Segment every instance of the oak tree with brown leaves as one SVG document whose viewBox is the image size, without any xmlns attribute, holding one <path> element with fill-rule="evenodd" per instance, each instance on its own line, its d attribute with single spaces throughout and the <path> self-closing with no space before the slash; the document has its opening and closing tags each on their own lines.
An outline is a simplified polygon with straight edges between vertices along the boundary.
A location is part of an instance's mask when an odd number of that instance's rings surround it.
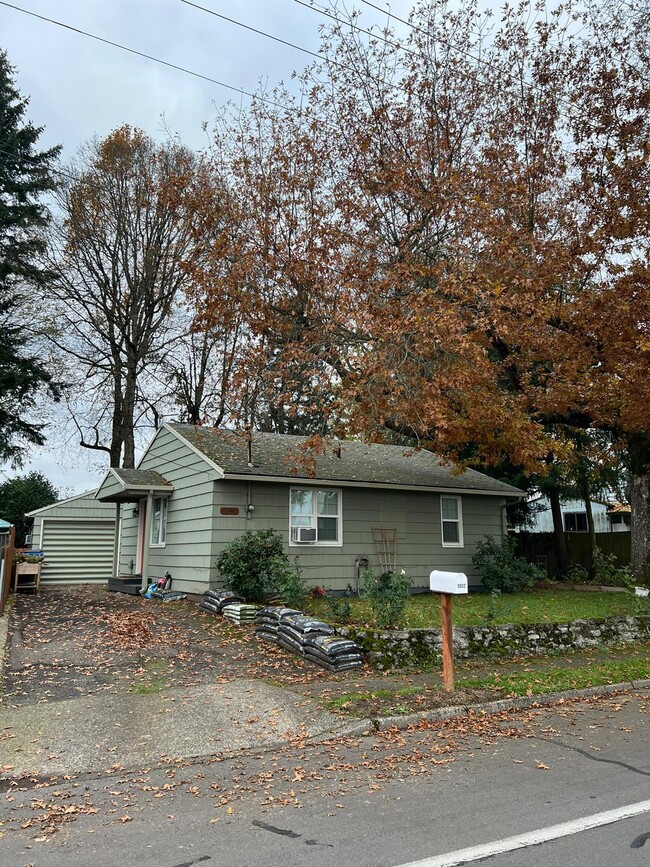
<svg viewBox="0 0 650 867">
<path fill-rule="evenodd" d="M 564 6 L 541 17 L 528 7 L 506 8 L 496 23 L 469 3 L 452 6 L 439 0 L 417 5 L 401 42 L 389 29 L 367 39 L 356 14 L 346 20 L 340 10 L 324 38 L 325 62 L 304 72 L 299 99 L 279 90 L 231 124 L 221 119 L 216 132 L 219 153 L 229 147 L 228 177 L 239 234 L 234 257 L 220 287 L 260 344 L 272 336 L 275 369 L 311 381 L 314 402 L 333 394 L 339 432 L 382 438 L 390 431 L 407 441 L 474 465 L 510 462 L 534 473 L 574 459 L 575 432 L 604 431 L 627 448 L 632 474 L 634 568 L 642 573 L 650 546 L 650 401 L 648 321 L 648 105 L 650 94 L 647 32 L 633 6 Z M 203 263 L 203 310 L 207 319 L 215 305 L 209 255 Z"/>
</svg>

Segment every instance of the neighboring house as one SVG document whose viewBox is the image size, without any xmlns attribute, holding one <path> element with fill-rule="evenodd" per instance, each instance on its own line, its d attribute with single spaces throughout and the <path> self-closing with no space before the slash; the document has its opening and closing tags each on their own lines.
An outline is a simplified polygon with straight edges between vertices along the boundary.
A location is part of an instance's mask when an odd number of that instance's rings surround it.
<svg viewBox="0 0 650 867">
<path fill-rule="evenodd" d="M 33 519 L 32 530 L 28 537 L 29 547 L 44 551 L 45 559 L 41 569 L 41 583 L 60 584 L 99 582 L 105 583 L 112 574 L 115 546 L 115 511 L 113 507 L 105 505 L 95 498 L 96 490 L 91 490 L 71 498 L 59 501 L 26 514 L 27 518 Z"/>
<path fill-rule="evenodd" d="M 629 505 L 625 504 L 592 501 L 592 513 L 596 533 L 629 531 L 631 512 Z M 565 532 L 588 532 L 586 507 L 583 500 L 569 500 L 561 503 L 561 510 Z M 539 495 L 531 501 L 536 510 L 524 529 L 529 532 L 538 533 L 551 533 L 554 529 L 550 502 L 547 497 Z"/>
<path fill-rule="evenodd" d="M 621 503 L 615 503 L 608 506 L 607 515 L 609 521 L 611 532 L 625 532 L 631 530 L 631 508 L 629 504 Z"/>
<path fill-rule="evenodd" d="M 7 545 L 9 540 L 10 532 L 12 524 L 4 520 L 0 519 L 0 548 L 1 548 Z"/>
<path fill-rule="evenodd" d="M 119 574 L 142 574 L 144 583 L 171 572 L 174 588 L 195 593 L 220 584 L 216 561 L 221 549 L 246 531 L 272 528 L 282 534 L 288 556 L 297 557 L 309 583 L 340 591 L 354 585 L 367 559 L 371 568 L 379 571 L 387 565 L 406 570 L 416 587 L 428 586 L 429 571 L 439 569 L 466 572 L 475 586 L 479 581 L 471 564 L 476 545 L 487 533 L 501 540 L 505 530 L 504 506 L 507 498 L 523 496 L 523 491 L 473 471 L 459 473 L 427 451 L 410 451 L 404 447 L 345 442 L 316 459 L 314 477 L 299 465 L 299 447 L 306 438 L 266 433 L 249 434 L 170 423 L 159 429 L 136 470 L 110 469 L 96 495 L 98 502 L 112 505 L 120 519 Z"/>
</svg>

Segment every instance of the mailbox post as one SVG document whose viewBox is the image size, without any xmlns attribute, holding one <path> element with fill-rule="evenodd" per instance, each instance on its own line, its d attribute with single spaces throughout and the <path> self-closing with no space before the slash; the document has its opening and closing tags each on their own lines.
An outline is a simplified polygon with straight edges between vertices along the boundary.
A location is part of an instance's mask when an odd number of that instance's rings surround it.
<svg viewBox="0 0 650 867">
<path fill-rule="evenodd" d="M 430 591 L 439 593 L 441 597 L 442 645 L 443 669 L 443 680 L 444 690 L 448 692 L 454 692 L 453 651 L 452 600 L 453 595 L 468 593 L 468 585 L 467 576 L 463 573 L 458 573 L 435 570 L 430 573 Z"/>
</svg>

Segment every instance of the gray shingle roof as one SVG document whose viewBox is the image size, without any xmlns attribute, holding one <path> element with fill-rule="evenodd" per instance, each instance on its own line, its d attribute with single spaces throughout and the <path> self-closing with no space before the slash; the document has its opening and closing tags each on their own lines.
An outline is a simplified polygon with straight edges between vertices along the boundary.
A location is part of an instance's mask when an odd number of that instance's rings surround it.
<svg viewBox="0 0 650 867">
<path fill-rule="evenodd" d="M 315 473 L 310 474 L 308 468 L 299 465 L 300 447 L 307 437 L 257 432 L 252 432 L 252 467 L 248 460 L 247 433 L 173 423 L 168 426 L 224 471 L 225 475 L 241 475 L 279 477 L 290 479 L 310 479 L 388 485 L 398 487 L 433 487 L 489 493 L 501 493 L 505 496 L 521 496 L 523 491 L 473 470 L 467 470 L 460 474 L 454 474 L 452 464 L 444 463 L 428 450 L 412 451 L 402 446 L 369 444 L 353 441 L 341 441 L 339 458 L 329 447 L 327 453 L 316 457 Z"/>
<path fill-rule="evenodd" d="M 171 486 L 171 483 L 166 480 L 158 471 L 135 469 L 112 468 L 113 473 L 118 477 L 125 487 L 136 486 Z"/>
</svg>

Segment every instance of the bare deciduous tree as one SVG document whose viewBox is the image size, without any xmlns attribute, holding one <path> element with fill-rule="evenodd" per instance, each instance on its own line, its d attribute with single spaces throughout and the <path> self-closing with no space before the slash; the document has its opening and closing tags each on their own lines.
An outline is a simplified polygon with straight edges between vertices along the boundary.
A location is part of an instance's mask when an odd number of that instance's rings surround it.
<svg viewBox="0 0 650 867">
<path fill-rule="evenodd" d="M 68 183 L 58 194 L 60 217 L 52 247 L 52 265 L 56 275 L 52 288 L 56 314 L 50 337 L 66 357 L 71 374 L 71 403 L 76 405 L 75 419 L 82 446 L 109 453 L 111 466 L 135 466 L 135 427 L 140 414 L 156 403 L 152 393 L 144 394 L 140 384 L 146 373 L 154 371 L 165 358 L 175 338 L 168 325 L 176 300 L 190 279 L 182 264 L 191 256 L 192 238 L 186 221 L 175 210 L 170 190 L 191 181 L 197 165 L 193 154 L 173 141 L 159 147 L 143 132 L 124 125 L 104 139 L 91 141 L 81 152 L 74 167 L 76 179 Z"/>
</svg>

